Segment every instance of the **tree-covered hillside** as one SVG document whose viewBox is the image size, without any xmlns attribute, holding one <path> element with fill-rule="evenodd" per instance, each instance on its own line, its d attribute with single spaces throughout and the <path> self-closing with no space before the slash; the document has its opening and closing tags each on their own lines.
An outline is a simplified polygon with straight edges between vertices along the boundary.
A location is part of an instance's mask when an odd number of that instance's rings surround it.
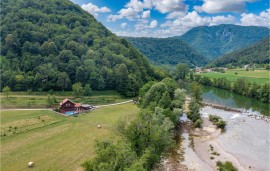
<svg viewBox="0 0 270 171">
<path fill-rule="evenodd" d="M 239 50 L 226 54 L 219 58 L 214 62 L 213 63 L 214 66 L 225 66 L 229 64 L 233 66 L 239 66 L 247 64 L 254 64 L 252 63 L 261 64 L 267 64 L 270 62 L 269 57 L 269 51 L 270 53 L 269 45 L 270 37 L 268 37 L 256 43 L 255 44 Z"/>
<path fill-rule="evenodd" d="M 67 0 L 4 0 L 0 1 L 1 9 L 1 87 L 8 86 L 13 90 L 17 91 L 26 90 L 62 90 L 60 89 L 70 90 L 73 83 L 80 82 L 84 85 L 89 83 L 93 90 L 115 89 L 124 94 L 130 96 L 136 95 L 140 87 L 146 82 L 161 77 L 150 65 L 145 57 L 129 43 L 125 39 L 119 38 L 113 34 L 100 23 L 91 15 L 83 10 L 78 6 Z"/>
<path fill-rule="evenodd" d="M 146 57 L 148 57 L 151 62 L 158 65 L 163 64 L 176 65 L 179 63 L 187 63 L 191 65 L 192 66 L 201 66 L 205 64 L 207 60 L 201 55 L 198 53 L 187 44 L 180 40 L 176 38 L 135 38 L 127 37 L 126 39 L 142 52 Z"/>
<path fill-rule="evenodd" d="M 247 46 L 253 44 L 258 41 L 269 35 L 269 29 L 264 27 L 249 26 L 227 25 L 222 24 L 217 26 L 204 26 L 193 28 L 179 38 L 188 44 L 204 56 L 209 58 L 214 59 L 222 55 L 233 51 Z"/>
</svg>

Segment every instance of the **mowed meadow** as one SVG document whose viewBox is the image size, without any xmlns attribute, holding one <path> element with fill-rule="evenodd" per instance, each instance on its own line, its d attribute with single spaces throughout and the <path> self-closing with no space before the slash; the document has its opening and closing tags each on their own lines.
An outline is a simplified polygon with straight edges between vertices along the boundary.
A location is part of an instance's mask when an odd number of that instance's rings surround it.
<svg viewBox="0 0 270 171">
<path fill-rule="evenodd" d="M 255 82 L 259 84 L 269 83 L 269 78 L 270 74 L 269 70 L 256 70 L 252 71 L 252 70 L 247 71 L 244 69 L 228 69 L 230 70 L 226 70 L 225 73 L 212 72 L 204 73 L 197 74 L 199 75 L 206 76 L 210 78 L 221 78 L 225 77 L 228 80 L 233 82 L 240 78 L 245 78 L 250 82 Z"/>
<path fill-rule="evenodd" d="M 138 111 L 139 110 L 135 104 L 130 103 L 120 105 L 104 107 L 96 109 L 85 114 L 81 114 L 76 117 L 65 117 L 57 114 L 49 110 L 1 110 L 1 117 L 1 171 L 17 171 L 30 170 L 27 166 L 29 161 L 33 161 L 35 164 L 34 170 L 40 171 L 53 170 L 81 170 L 80 164 L 94 156 L 94 148 L 95 140 L 116 140 L 115 127 L 119 119 L 132 120 Z M 97 125 L 102 125 L 102 129 L 98 129 Z"/>
</svg>

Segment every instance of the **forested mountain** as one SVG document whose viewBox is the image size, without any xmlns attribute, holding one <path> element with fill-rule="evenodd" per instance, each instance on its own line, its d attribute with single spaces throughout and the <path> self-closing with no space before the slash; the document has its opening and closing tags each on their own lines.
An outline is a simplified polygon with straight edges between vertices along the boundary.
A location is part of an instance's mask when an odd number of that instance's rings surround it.
<svg viewBox="0 0 270 171">
<path fill-rule="evenodd" d="M 62 90 L 60 89 L 70 90 L 73 83 L 80 82 L 84 85 L 89 83 L 94 90 L 115 89 L 126 95 L 131 96 L 136 95 L 140 87 L 146 82 L 161 77 L 150 65 L 145 57 L 129 43 L 125 39 L 119 38 L 113 34 L 100 23 L 90 14 L 68 0 L 1 0 L 1 9 L 1 87 L 10 86 L 12 90 L 18 91 L 30 89 L 34 91 L 51 90 Z"/>
<path fill-rule="evenodd" d="M 203 56 L 198 53 L 187 44 L 180 40 L 176 38 L 136 38 L 126 37 L 126 39 L 142 52 L 146 57 L 148 57 L 151 62 L 158 65 L 163 64 L 175 65 L 179 63 L 187 63 L 191 65 L 192 66 L 200 66 L 205 65 L 207 61 Z"/>
<path fill-rule="evenodd" d="M 224 55 L 216 60 L 217 61 L 213 62 L 213 65 L 218 66 L 225 66 L 229 64 L 233 66 L 240 66 L 246 64 L 250 64 L 254 63 L 259 64 L 267 64 L 270 62 L 269 57 L 269 51 L 270 53 L 269 44 L 270 38 L 268 35 L 268 37 L 256 43 L 245 48 L 240 49 Z"/>
<path fill-rule="evenodd" d="M 204 56 L 213 59 L 219 57 L 219 56 L 247 46 L 253 44 L 269 35 L 269 29 L 264 27 L 249 26 L 227 25 L 223 24 L 216 26 L 202 26 L 193 28 L 186 33 L 181 36 L 180 35 L 180 39 L 187 43 L 196 50 Z"/>
</svg>

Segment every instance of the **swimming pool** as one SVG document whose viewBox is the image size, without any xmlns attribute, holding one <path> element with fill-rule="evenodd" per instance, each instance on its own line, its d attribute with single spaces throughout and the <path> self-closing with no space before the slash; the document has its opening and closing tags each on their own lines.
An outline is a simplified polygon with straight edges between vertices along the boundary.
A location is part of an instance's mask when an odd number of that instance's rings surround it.
<svg viewBox="0 0 270 171">
<path fill-rule="evenodd" d="M 69 111 L 64 113 L 67 115 L 73 115 L 77 113 L 73 111 Z"/>
</svg>

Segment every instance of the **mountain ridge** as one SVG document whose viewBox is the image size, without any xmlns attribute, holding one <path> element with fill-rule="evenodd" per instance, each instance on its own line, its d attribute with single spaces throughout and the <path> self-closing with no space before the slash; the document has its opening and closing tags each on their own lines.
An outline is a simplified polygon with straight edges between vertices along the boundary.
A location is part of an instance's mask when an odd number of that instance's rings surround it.
<svg viewBox="0 0 270 171">
<path fill-rule="evenodd" d="M 210 59 L 214 59 L 220 56 L 238 49 L 251 45 L 269 35 L 269 29 L 265 27 L 251 26 L 242 26 L 230 24 L 223 24 L 215 26 L 203 26 L 195 27 L 191 29 L 182 35 L 177 37 L 182 40 L 188 44 L 204 56 Z"/>
<path fill-rule="evenodd" d="M 247 46 L 249 47 L 242 48 L 226 54 L 220 57 L 215 61 L 208 65 L 212 65 L 220 67 L 221 66 L 225 66 L 229 64 L 233 66 L 239 66 L 247 64 L 255 63 L 256 64 L 267 64 L 270 62 L 269 57 L 270 48 L 269 47 L 270 38 L 269 36 L 259 41 L 254 44 Z"/>
</svg>

